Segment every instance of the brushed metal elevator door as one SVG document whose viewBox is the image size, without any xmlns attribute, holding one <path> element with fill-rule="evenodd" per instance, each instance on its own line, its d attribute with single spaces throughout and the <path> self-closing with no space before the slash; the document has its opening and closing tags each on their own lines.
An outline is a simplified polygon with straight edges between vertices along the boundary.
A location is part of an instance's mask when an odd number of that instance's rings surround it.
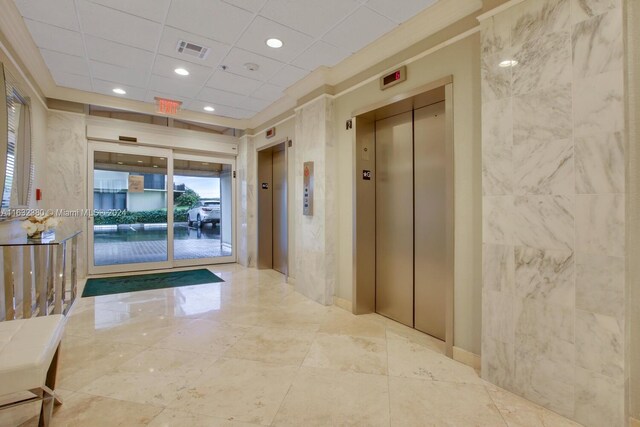
<svg viewBox="0 0 640 427">
<path fill-rule="evenodd" d="M 273 197 L 273 269 L 278 271 L 286 275 L 288 270 L 288 248 L 287 225 L 287 185 L 286 174 L 285 153 L 284 149 L 279 151 L 273 151 L 272 161 Z"/>
<path fill-rule="evenodd" d="M 404 324 L 413 327 L 414 287 L 413 280 L 413 264 L 414 260 L 413 247 L 413 128 L 412 111 L 380 120 L 376 122 L 376 225 L 376 311 L 381 314 Z"/>
<path fill-rule="evenodd" d="M 447 223 L 446 196 L 446 168 L 445 103 L 436 104 L 418 109 L 414 111 L 414 129 L 415 223 L 415 328 L 444 341 L 446 324 L 446 284 L 448 279 L 446 227 Z"/>
</svg>

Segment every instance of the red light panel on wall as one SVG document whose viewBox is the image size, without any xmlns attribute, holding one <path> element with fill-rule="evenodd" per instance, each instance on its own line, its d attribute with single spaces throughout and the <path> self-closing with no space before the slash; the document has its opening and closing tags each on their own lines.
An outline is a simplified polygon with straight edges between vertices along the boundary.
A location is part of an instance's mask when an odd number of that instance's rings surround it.
<svg viewBox="0 0 640 427">
<path fill-rule="evenodd" d="M 182 103 L 181 101 L 172 100 L 168 99 L 160 98 L 156 97 L 155 99 L 157 103 L 157 112 L 162 114 L 171 115 L 176 115 L 179 110 Z"/>
</svg>

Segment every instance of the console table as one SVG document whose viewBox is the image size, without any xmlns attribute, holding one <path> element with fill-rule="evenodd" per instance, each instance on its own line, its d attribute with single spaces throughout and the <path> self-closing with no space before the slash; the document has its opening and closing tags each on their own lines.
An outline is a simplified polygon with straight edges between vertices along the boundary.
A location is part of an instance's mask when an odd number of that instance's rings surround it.
<svg viewBox="0 0 640 427">
<path fill-rule="evenodd" d="M 0 296 L 3 310 L 0 310 L 0 320 L 10 320 L 55 314 L 66 314 L 77 296 L 77 258 L 79 230 L 71 230 L 60 227 L 52 233 L 45 233 L 42 238 L 30 239 L 26 235 L 0 242 L 0 246 L 2 250 L 3 292 Z"/>
</svg>

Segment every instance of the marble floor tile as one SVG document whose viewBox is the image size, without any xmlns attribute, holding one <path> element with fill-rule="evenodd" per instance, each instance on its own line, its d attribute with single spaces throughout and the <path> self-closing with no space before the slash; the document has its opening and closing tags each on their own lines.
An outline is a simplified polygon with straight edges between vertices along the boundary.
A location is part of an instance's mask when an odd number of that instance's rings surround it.
<svg viewBox="0 0 640 427">
<path fill-rule="evenodd" d="M 61 353 L 58 381 L 65 403 L 54 412 L 54 426 L 215 426 L 286 425 L 305 426 L 350 425 L 356 426 L 383 425 L 394 425 L 489 425 L 504 426 L 474 369 L 445 357 L 443 342 L 375 313 L 355 316 L 338 308 L 318 305 L 293 290 L 279 273 L 246 269 L 237 265 L 213 266 L 210 270 L 225 277 L 225 283 L 80 299 L 70 315 Z M 498 406 L 510 426 L 538 425 L 539 407 L 521 398 L 514 414 L 510 401 Z M 0 426 L 36 427 L 38 405 L 31 405 L 12 412 L 0 412 Z M 584 415 L 590 398 L 586 388 L 581 392 Z M 561 420 L 543 412 L 543 422 L 548 419 L 563 427 Z"/>
<path fill-rule="evenodd" d="M 376 338 L 385 338 L 385 327 L 383 323 L 364 316 L 356 316 L 351 313 L 339 308 L 332 308 L 327 316 L 326 320 L 322 323 L 318 332 L 330 334 L 337 334 Z"/>
<path fill-rule="evenodd" d="M 64 404 L 56 408 L 54 412 L 52 427 L 124 427 L 145 426 L 157 415 L 162 411 L 161 407 L 89 395 L 81 393 L 75 393 L 63 402 Z"/>
<path fill-rule="evenodd" d="M 220 359 L 202 375 L 200 379 L 184 390 L 180 391 L 178 398 L 167 406 L 171 409 L 179 410 L 247 422 L 262 424 L 271 424 L 296 374 L 297 367 L 282 366 L 247 360 L 233 359 Z"/>
<path fill-rule="evenodd" d="M 452 426 L 498 427 L 506 425 L 496 406 L 492 401 L 484 386 L 477 384 L 463 384 L 407 378 L 389 377 L 390 408 L 391 426 Z"/>
<path fill-rule="evenodd" d="M 184 328 L 177 331 L 157 342 L 153 347 L 216 355 L 220 355 L 226 351 L 248 332 L 251 327 L 224 323 L 214 322 L 209 320 L 197 319 L 190 323 Z"/>
<path fill-rule="evenodd" d="M 389 374 L 392 377 L 400 377 L 442 381 L 461 383 L 481 383 L 481 380 L 473 368 L 462 364 L 434 351 L 429 348 L 402 338 L 389 338 L 387 341 L 388 352 Z"/>
<path fill-rule="evenodd" d="M 387 356 L 385 340 L 380 338 L 370 338 L 342 335 L 332 335 L 319 333 L 311 346 L 308 354 L 303 363 L 304 367 L 311 367 L 331 369 L 335 370 L 385 375 L 387 374 Z"/>
<path fill-rule="evenodd" d="M 58 385 L 64 389 L 73 390 L 78 390 L 98 378 L 112 371 L 118 366 L 124 363 L 143 351 L 147 347 L 135 345 L 108 341 L 93 337 L 78 337 L 66 334 L 62 342 L 58 371 Z"/>
<path fill-rule="evenodd" d="M 300 366 L 308 353 L 315 336 L 313 332 L 298 331 L 286 329 L 264 328 L 257 327 L 250 330 L 230 348 L 224 353 L 224 357 L 233 358 L 246 359 L 277 364 Z"/>
<path fill-rule="evenodd" d="M 179 393 L 198 381 L 207 370 L 215 362 L 216 358 L 208 355 L 173 350 L 159 349 L 149 349 L 136 356 L 113 371 L 99 378 L 85 386 L 81 391 L 85 393 L 95 395 L 146 404 L 165 406 L 177 398 Z"/>
<path fill-rule="evenodd" d="M 165 409 L 148 424 L 148 427 L 254 427 L 260 425 L 222 419 L 209 416 Z"/>
<path fill-rule="evenodd" d="M 387 381 L 388 377 L 358 373 L 346 373 L 329 370 L 302 367 L 294 381 L 274 421 L 273 426 L 389 426 L 389 399 Z"/>
<path fill-rule="evenodd" d="M 562 416 L 542 407 L 532 404 L 528 401 L 507 391 L 487 383 L 486 388 L 491 398 L 509 427 L 577 427 L 581 425 L 562 417 Z"/>
</svg>

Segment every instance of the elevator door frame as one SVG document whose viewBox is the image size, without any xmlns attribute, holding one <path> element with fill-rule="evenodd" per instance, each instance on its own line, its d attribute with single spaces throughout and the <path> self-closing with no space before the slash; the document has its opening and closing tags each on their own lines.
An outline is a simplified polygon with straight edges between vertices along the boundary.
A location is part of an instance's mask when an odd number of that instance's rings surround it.
<svg viewBox="0 0 640 427">
<path fill-rule="evenodd" d="M 446 325 L 444 346 L 446 356 L 453 357 L 454 331 L 454 196 L 453 174 L 454 168 L 453 147 L 453 76 L 447 77 L 353 112 L 353 164 L 354 168 L 353 185 L 353 284 L 352 313 L 357 314 L 375 313 L 376 309 L 376 238 L 376 213 L 375 132 L 375 121 L 440 102 L 445 101 L 445 135 L 447 166 L 446 179 L 446 192 L 447 216 L 446 227 L 447 279 L 445 284 L 446 304 L 445 325 Z M 370 171 L 370 180 L 365 179 L 365 171 Z"/>
<path fill-rule="evenodd" d="M 288 279 L 290 267 L 289 232 L 289 209 L 291 197 L 291 190 L 288 185 L 289 183 L 289 147 L 291 140 L 287 138 L 264 146 L 256 150 L 257 201 L 257 222 L 258 226 L 257 235 L 257 257 L 256 264 L 258 269 L 274 269 L 273 246 L 274 242 L 273 235 L 274 222 L 273 213 L 273 192 L 274 186 L 272 172 L 269 172 L 269 180 L 271 199 L 268 208 L 269 212 L 264 211 L 265 206 L 261 206 L 261 201 L 260 193 L 262 190 L 260 159 L 260 155 L 266 153 L 281 150 L 275 150 L 281 145 L 283 145 L 284 157 L 284 179 L 287 186 L 286 195 L 285 212 L 287 216 L 287 221 L 285 221 L 285 241 L 287 245 L 286 256 L 286 271 L 284 275 Z"/>
</svg>

